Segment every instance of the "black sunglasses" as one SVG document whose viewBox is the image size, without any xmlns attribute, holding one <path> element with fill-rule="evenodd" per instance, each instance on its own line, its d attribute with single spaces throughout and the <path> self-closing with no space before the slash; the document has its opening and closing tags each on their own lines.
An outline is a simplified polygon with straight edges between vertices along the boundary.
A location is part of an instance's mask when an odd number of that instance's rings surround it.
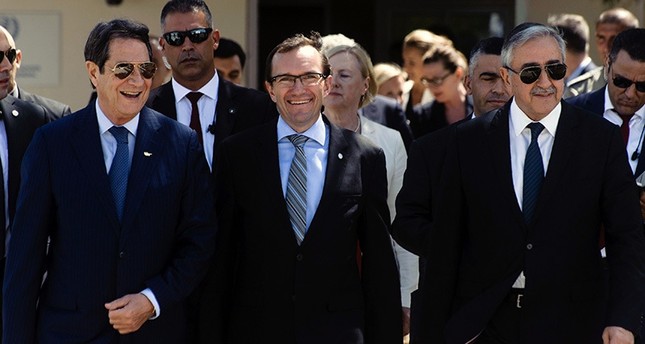
<svg viewBox="0 0 645 344">
<path fill-rule="evenodd" d="M 135 66 L 139 69 L 141 76 L 146 79 L 151 79 L 154 75 L 156 71 L 157 67 L 153 62 L 135 63 L 126 62 L 122 62 L 115 65 L 111 70 L 117 78 L 121 79 L 125 79 L 133 73 Z"/>
<path fill-rule="evenodd" d="M 566 73 L 567 68 L 565 64 L 561 63 L 555 63 L 551 64 L 548 64 L 543 67 L 539 66 L 531 66 L 523 68 L 521 71 L 517 72 L 511 68 L 507 66 L 503 67 L 514 73 L 519 75 L 521 81 L 526 84 L 531 84 L 538 80 L 540 76 L 542 69 L 546 70 L 548 75 L 551 80 L 560 80 L 564 78 Z"/>
<path fill-rule="evenodd" d="M 617 87 L 624 89 L 630 88 L 629 87 L 633 84 L 635 84 L 635 87 L 637 91 L 641 92 L 645 92 L 645 81 L 643 81 L 635 82 L 631 80 L 618 75 L 613 77 L 613 84 Z"/>
<path fill-rule="evenodd" d="M 186 37 L 193 43 L 200 43 L 205 41 L 213 30 L 212 28 L 197 28 L 192 30 L 180 31 L 176 31 L 170 32 L 163 34 L 164 39 L 172 46 L 179 46 L 183 44 Z"/>
<path fill-rule="evenodd" d="M 15 61 L 17 54 L 17 53 L 16 49 L 12 48 L 9 49 L 5 51 L 0 51 L 0 63 L 3 61 L 5 56 L 6 56 L 10 64 L 11 64 Z"/>
</svg>

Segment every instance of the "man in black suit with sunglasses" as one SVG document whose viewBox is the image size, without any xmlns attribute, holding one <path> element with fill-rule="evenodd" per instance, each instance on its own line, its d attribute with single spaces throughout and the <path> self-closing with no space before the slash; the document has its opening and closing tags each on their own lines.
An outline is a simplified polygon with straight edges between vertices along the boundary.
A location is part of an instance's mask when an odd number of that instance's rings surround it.
<svg viewBox="0 0 645 344">
<path fill-rule="evenodd" d="M 201 0 L 190 0 L 186 1 L 175 0 L 167 2 L 161 13 L 161 28 L 163 33 L 160 42 L 162 51 L 172 68 L 172 80 L 152 91 L 147 102 L 148 106 L 196 130 L 199 138 L 203 145 L 206 159 L 212 172 L 216 164 L 217 148 L 222 140 L 233 134 L 265 122 L 278 116 L 275 105 L 266 93 L 238 86 L 219 77 L 216 71 L 213 58 L 213 50 L 218 48 L 220 36 L 219 30 L 213 28 L 212 15 L 206 3 Z M 198 111 L 193 109 L 195 103 Z"/>
<path fill-rule="evenodd" d="M 562 101 L 566 69 L 564 65 L 565 43 L 555 29 L 539 24 L 524 24 L 510 32 L 503 46 L 501 76 L 514 96 L 504 107 L 456 126 L 449 141 L 439 196 L 442 203 L 427 241 L 426 266 L 423 303 L 428 314 L 426 343 L 471 343 L 486 344 L 517 343 L 632 343 L 639 324 L 645 281 L 645 244 L 638 202 L 638 192 L 629 168 L 618 128 L 587 112 Z M 598 247 L 601 224 L 605 229 L 610 271 L 609 307 L 603 312 L 605 303 L 601 259 Z"/>
</svg>

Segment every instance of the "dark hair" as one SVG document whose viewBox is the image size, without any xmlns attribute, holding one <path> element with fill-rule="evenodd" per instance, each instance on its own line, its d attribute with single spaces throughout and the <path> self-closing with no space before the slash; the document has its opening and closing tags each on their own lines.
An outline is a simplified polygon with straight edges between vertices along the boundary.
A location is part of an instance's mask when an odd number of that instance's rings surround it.
<svg viewBox="0 0 645 344">
<path fill-rule="evenodd" d="M 99 67 L 99 71 L 103 73 L 105 63 L 109 58 L 109 45 L 112 40 L 120 38 L 129 39 L 134 39 L 140 41 L 145 44 L 148 52 L 149 59 L 152 60 L 152 52 L 148 34 L 149 30 L 147 26 L 141 23 L 125 19 L 117 19 L 107 22 L 99 22 L 90 33 L 86 42 L 84 52 L 85 60 L 94 62 Z"/>
<path fill-rule="evenodd" d="M 214 52 L 214 57 L 223 58 L 229 58 L 237 55 L 240 61 L 241 67 L 244 68 L 246 59 L 246 55 L 241 47 L 236 41 L 229 39 L 221 37 L 219 40 L 218 48 Z"/>
<path fill-rule="evenodd" d="M 203 12 L 206 16 L 206 20 L 210 28 L 214 27 L 213 26 L 212 21 L 212 15 L 207 5 L 204 1 L 200 0 L 171 0 L 165 4 L 161 12 L 160 22 L 163 31 L 165 24 L 165 20 L 168 14 L 173 13 L 189 13 L 194 11 Z"/>
<path fill-rule="evenodd" d="M 548 20 L 548 24 L 552 26 L 558 30 L 566 43 L 566 49 L 577 54 L 582 54 L 586 53 L 588 49 L 589 31 L 589 27 L 584 17 L 576 14 L 559 14 L 555 15 L 549 16 Z"/>
<path fill-rule="evenodd" d="M 634 15 L 634 14 L 623 8 L 617 7 L 605 11 L 601 13 L 596 23 L 596 27 L 600 24 L 616 24 L 621 26 L 625 29 L 632 28 L 637 28 L 639 25 L 639 21 Z"/>
<path fill-rule="evenodd" d="M 635 28 L 623 31 L 616 36 L 613 42 L 609 56 L 609 64 L 615 62 L 617 56 L 620 51 L 623 50 L 628 53 L 631 59 L 641 62 L 645 62 L 645 29 L 641 28 Z"/>
<path fill-rule="evenodd" d="M 454 73 L 460 66 L 466 74 L 468 68 L 465 57 L 459 51 L 454 48 L 450 46 L 441 45 L 437 45 L 424 55 L 423 60 L 423 65 L 439 62 L 443 65 L 443 67 L 451 73 Z"/>
<path fill-rule="evenodd" d="M 469 75 L 471 75 L 481 55 L 495 55 L 500 56 L 504 40 L 499 37 L 490 37 L 478 41 L 471 51 L 469 57 Z"/>
<path fill-rule="evenodd" d="M 320 34 L 315 31 L 311 31 L 309 37 L 307 37 L 300 33 L 286 39 L 279 44 L 271 51 L 267 57 L 265 67 L 265 79 L 268 83 L 272 77 L 272 61 L 274 56 L 279 53 L 287 53 L 301 47 L 308 46 L 312 46 L 317 50 L 321 57 L 323 73 L 325 77 L 329 76 L 331 72 L 331 68 L 327 58 L 322 51 L 322 40 Z"/>
</svg>

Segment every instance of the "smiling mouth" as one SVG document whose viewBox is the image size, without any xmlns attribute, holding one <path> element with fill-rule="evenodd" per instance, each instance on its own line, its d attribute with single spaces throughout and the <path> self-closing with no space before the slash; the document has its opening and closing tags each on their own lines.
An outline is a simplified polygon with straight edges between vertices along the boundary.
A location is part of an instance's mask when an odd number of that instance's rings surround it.
<svg viewBox="0 0 645 344">
<path fill-rule="evenodd" d="M 303 100 L 299 101 L 286 101 L 291 105 L 301 105 L 306 104 L 312 101 L 310 100 Z"/>
<path fill-rule="evenodd" d="M 120 91 L 120 93 L 124 96 L 128 98 L 138 98 L 139 96 L 143 92 L 132 92 Z"/>
</svg>

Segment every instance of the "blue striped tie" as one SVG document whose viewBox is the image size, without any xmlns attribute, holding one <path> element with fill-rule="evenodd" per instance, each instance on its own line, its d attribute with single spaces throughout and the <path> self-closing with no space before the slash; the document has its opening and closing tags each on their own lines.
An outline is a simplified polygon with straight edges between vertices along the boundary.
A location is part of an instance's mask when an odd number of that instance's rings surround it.
<svg viewBox="0 0 645 344">
<path fill-rule="evenodd" d="M 526 125 L 531 131 L 531 140 L 527 150 L 524 165 L 523 201 L 522 208 L 526 224 L 531 222 L 533 218 L 538 197 L 544 177 L 544 166 L 537 139 L 544 127 L 541 123 L 536 122 Z"/>
<path fill-rule="evenodd" d="M 117 149 L 108 174 L 113 194 L 115 204 L 119 221 L 121 221 L 123 212 L 127 189 L 129 167 L 128 130 L 124 127 L 118 127 L 114 126 L 109 129 L 109 131 L 115 138 L 117 142 Z"/>
<path fill-rule="evenodd" d="M 287 184 L 286 197 L 287 208 L 289 215 L 291 224 L 295 234 L 299 246 L 303 240 L 307 229 L 306 222 L 306 208 L 307 200 L 306 196 L 307 190 L 307 163 L 304 151 L 304 145 L 308 140 L 307 136 L 294 134 L 287 137 L 295 147 L 296 151 L 290 167 Z"/>
</svg>

